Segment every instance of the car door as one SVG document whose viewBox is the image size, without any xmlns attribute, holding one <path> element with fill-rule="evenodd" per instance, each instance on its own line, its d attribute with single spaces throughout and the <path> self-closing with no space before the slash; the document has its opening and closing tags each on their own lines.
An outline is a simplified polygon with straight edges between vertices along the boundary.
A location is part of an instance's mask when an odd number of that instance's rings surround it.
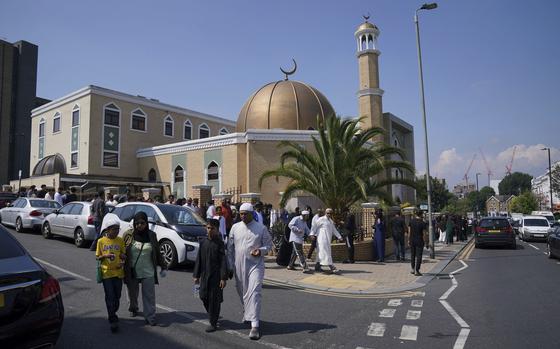
<svg viewBox="0 0 560 349">
<path fill-rule="evenodd" d="M 69 203 L 60 209 L 58 214 L 55 219 L 56 221 L 56 228 L 52 228 L 54 232 L 65 236 L 69 236 L 71 237 L 73 235 L 70 235 L 66 220 L 70 218 L 70 213 L 74 205 L 73 203 Z"/>
<path fill-rule="evenodd" d="M 10 216 L 10 223 L 15 226 L 16 219 L 17 219 L 20 214 L 24 211 L 28 203 L 28 199 L 20 199 L 16 206 L 15 204 L 12 208 Z"/>
<path fill-rule="evenodd" d="M 551 250 L 553 250 L 555 255 L 560 255 L 560 227 L 556 227 L 553 233 L 551 234 L 550 245 Z"/>
<path fill-rule="evenodd" d="M 12 217 L 14 208 L 20 201 L 24 199 L 19 198 L 15 200 L 10 207 L 6 207 L 6 208 L 2 210 L 2 222 L 6 224 L 12 225 L 13 223 Z"/>
<path fill-rule="evenodd" d="M 69 233 L 73 237 L 77 226 L 80 225 L 80 220 L 82 217 L 82 212 L 84 207 L 83 204 L 79 203 L 75 203 L 72 205 L 74 205 L 69 214 L 70 215 L 67 215 L 65 223 Z"/>
</svg>

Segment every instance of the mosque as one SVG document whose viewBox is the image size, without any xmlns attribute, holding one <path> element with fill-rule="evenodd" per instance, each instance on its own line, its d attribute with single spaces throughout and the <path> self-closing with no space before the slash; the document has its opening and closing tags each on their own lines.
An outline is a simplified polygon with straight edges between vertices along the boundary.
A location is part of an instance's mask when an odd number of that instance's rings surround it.
<svg viewBox="0 0 560 349">
<path fill-rule="evenodd" d="M 267 179 L 260 189 L 257 182 L 264 171 L 278 166 L 282 149 L 278 147 L 279 142 L 287 140 L 296 142 L 309 150 L 312 146 L 312 137 L 317 135 L 317 117 L 322 118 L 336 113 L 328 100 L 318 89 L 305 83 L 289 79 L 294 70 L 285 73 L 285 79 L 266 84 L 255 91 L 242 106 L 236 122 L 231 120 L 163 103 L 157 100 L 89 85 L 33 110 L 30 164 L 32 175 L 21 181 L 21 186 L 44 185 L 55 187 L 77 186 L 85 193 L 103 189 L 115 193 L 123 193 L 127 190 L 148 196 L 173 194 L 177 197 L 198 197 L 204 202 L 212 196 L 216 198 L 234 195 L 240 201 L 261 201 L 277 205 L 287 181 Z M 380 33 L 378 27 L 366 20 L 355 30 L 359 78 L 358 100 L 360 116 L 365 116 L 363 127 L 380 126 L 386 130 L 385 136 L 375 141 L 383 141 L 403 149 L 407 160 L 414 165 L 414 133 L 411 125 L 398 117 L 382 110 L 382 98 L 384 91 L 380 88 L 377 40 Z M 394 184 L 391 188 L 393 197 L 403 202 L 415 202 L 414 189 Z M 288 207 L 307 204 L 318 206 L 318 200 L 306 193 L 300 193 L 288 203 Z M 413 179 L 413 174 L 393 169 L 385 175 Z M 18 188 L 18 181 L 11 181 L 12 188 Z"/>
</svg>

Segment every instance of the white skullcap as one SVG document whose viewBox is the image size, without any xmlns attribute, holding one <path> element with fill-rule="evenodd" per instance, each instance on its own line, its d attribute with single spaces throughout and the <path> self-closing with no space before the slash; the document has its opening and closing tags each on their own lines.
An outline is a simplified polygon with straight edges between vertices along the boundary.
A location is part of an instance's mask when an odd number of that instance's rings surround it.
<svg viewBox="0 0 560 349">
<path fill-rule="evenodd" d="M 330 208 L 327 208 L 325 211 L 325 213 L 331 213 L 334 211 Z"/>
<path fill-rule="evenodd" d="M 303 215 L 309 215 L 309 211 L 305 210 L 300 213 Z"/>
<path fill-rule="evenodd" d="M 253 210 L 253 206 L 249 203 L 243 203 L 240 207 L 239 211 L 248 211 L 252 212 Z"/>
</svg>

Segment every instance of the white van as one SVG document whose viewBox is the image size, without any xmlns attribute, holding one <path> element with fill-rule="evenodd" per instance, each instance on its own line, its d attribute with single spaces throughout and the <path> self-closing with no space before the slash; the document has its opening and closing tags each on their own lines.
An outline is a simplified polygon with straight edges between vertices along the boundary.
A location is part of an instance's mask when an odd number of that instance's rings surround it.
<svg viewBox="0 0 560 349">
<path fill-rule="evenodd" d="M 548 229 L 551 227 L 548 221 L 545 217 L 538 215 L 533 215 L 529 216 L 524 216 L 522 219 L 518 228 L 519 238 L 523 241 L 530 239 L 547 239 L 548 235 Z"/>
<path fill-rule="evenodd" d="M 550 225 L 552 225 L 555 221 L 553 213 L 549 211 L 533 211 L 532 210 L 531 215 L 538 216 L 542 216 L 546 217 L 549 222 Z"/>
</svg>

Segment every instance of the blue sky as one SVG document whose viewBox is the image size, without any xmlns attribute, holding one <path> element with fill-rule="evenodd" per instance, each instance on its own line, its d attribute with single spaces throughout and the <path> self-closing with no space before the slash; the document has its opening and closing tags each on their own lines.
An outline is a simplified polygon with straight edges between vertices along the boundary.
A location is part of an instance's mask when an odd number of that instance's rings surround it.
<svg viewBox="0 0 560 349">
<path fill-rule="evenodd" d="M 419 98 L 418 72 L 413 14 L 423 1 L 398 0 L 356 1 L 144 1 L 61 1 L 3 0 L 0 4 L 0 37 L 11 42 L 23 39 L 39 45 L 38 96 L 53 99 L 90 84 L 158 99 L 165 102 L 235 120 L 240 109 L 250 94 L 262 85 L 282 78 L 278 66 L 290 67 L 292 57 L 297 60 L 299 68 L 293 78 L 313 85 L 327 96 L 338 113 L 344 116 L 358 116 L 356 92 L 358 87 L 356 48 L 353 34 L 366 12 L 380 29 L 380 75 L 384 110 L 393 113 L 415 126 L 416 167 L 420 173 L 425 171 L 424 147 Z M 518 150 L 513 169 L 539 175 L 545 172 L 548 159 L 543 146 L 553 147 L 552 160 L 560 160 L 560 99 L 557 94 L 560 80 L 559 1 L 473 0 L 469 1 L 440 1 L 438 10 L 421 12 L 420 18 L 432 173 L 454 184 L 461 179 L 473 154 L 483 149 L 496 178 L 502 177 L 515 145 Z M 486 172 L 479 153 L 469 176 Z"/>
</svg>

